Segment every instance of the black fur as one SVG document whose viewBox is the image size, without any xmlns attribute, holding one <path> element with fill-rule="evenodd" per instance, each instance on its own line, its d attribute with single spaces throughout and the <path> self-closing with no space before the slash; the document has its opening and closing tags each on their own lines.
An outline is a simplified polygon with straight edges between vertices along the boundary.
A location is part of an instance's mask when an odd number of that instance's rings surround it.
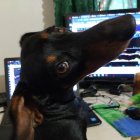
<svg viewBox="0 0 140 140">
<path fill-rule="evenodd" d="M 12 102 L 11 109 L 12 114 L 14 122 L 15 128 L 15 136 L 17 140 L 21 140 L 21 136 L 26 136 L 25 140 L 33 140 L 31 139 L 40 140 L 86 140 L 86 132 L 87 126 L 85 117 L 87 116 L 83 110 L 84 102 L 80 99 L 75 96 L 71 88 L 83 77 L 91 72 L 96 70 L 100 67 L 105 64 L 109 61 L 113 59 L 126 48 L 129 42 L 135 31 L 135 22 L 133 16 L 128 15 L 118 18 L 114 19 L 101 23 L 82 33 L 71 33 L 64 28 L 59 28 L 51 27 L 45 30 L 40 32 L 30 33 L 23 35 L 20 42 L 21 46 L 21 79 L 15 91 Z M 33 132 L 34 138 L 29 136 L 28 131 L 22 132 L 17 130 L 23 127 L 18 121 L 22 120 L 24 116 L 29 113 L 29 117 L 33 111 L 34 115 L 33 122 L 36 118 L 36 111 L 40 116 L 43 115 L 43 121 L 39 121 L 42 123 L 36 123 L 36 126 L 32 125 L 26 130 L 34 128 L 35 132 Z M 18 106 L 22 100 L 22 96 L 24 99 L 24 103 L 22 111 L 18 111 Z M 22 115 L 17 120 L 18 116 L 24 111 L 24 115 Z M 21 135 L 17 134 L 21 132 Z"/>
</svg>

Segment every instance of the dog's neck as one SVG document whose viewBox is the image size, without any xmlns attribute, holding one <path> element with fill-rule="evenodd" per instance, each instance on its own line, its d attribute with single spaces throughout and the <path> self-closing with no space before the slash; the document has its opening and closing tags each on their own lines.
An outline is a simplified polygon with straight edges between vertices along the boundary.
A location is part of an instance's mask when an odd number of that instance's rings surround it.
<svg viewBox="0 0 140 140">
<path fill-rule="evenodd" d="M 52 105 L 53 104 L 59 103 L 60 104 L 66 104 L 74 100 L 75 99 L 75 95 L 73 91 L 73 88 L 70 88 L 66 93 L 62 91 L 62 92 L 55 90 L 57 91 L 54 91 L 58 93 L 50 93 L 49 90 L 44 93 L 41 93 L 41 90 L 35 90 L 33 89 L 24 82 L 20 81 L 18 84 L 17 89 L 16 91 L 20 93 L 22 97 L 22 92 L 19 91 L 24 91 L 23 94 L 24 98 L 27 98 L 27 100 L 32 100 L 30 101 L 35 103 L 34 104 L 40 108 L 42 108 L 48 106 L 48 107 Z M 39 91 L 39 95 L 38 93 Z"/>
<path fill-rule="evenodd" d="M 61 93 L 56 93 L 52 94 L 56 96 L 52 96 L 51 97 L 49 93 L 46 93 L 46 96 L 34 96 L 33 94 L 33 98 L 36 104 L 38 104 L 38 108 L 41 113 L 43 114 L 45 121 L 54 121 L 58 119 L 64 119 L 66 117 L 64 112 L 66 112 L 70 110 L 70 109 L 74 107 L 75 109 L 75 105 L 78 106 L 77 100 L 72 88 L 68 90 L 67 93 L 62 93 L 62 96 L 61 94 L 60 96 Z M 68 112 L 68 116 L 73 116 L 73 112 L 69 113 Z"/>
<path fill-rule="evenodd" d="M 33 97 L 36 101 L 37 99 L 39 103 L 40 101 L 40 105 L 43 106 L 49 106 L 56 103 L 62 104 L 66 104 L 74 100 L 75 99 L 75 95 L 73 91 L 73 89 L 70 89 L 66 92 L 68 93 L 57 93 L 59 92 L 51 94 L 49 93 L 44 93 L 46 94 L 42 96 L 38 95 L 40 96 L 34 95 L 33 96 Z M 56 96 L 53 96 L 54 95 Z"/>
</svg>

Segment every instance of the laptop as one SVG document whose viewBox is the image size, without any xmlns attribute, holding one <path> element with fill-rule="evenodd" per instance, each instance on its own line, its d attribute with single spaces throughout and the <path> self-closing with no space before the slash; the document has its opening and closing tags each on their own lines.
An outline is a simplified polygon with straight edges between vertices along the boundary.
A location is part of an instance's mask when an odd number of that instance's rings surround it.
<svg viewBox="0 0 140 140">
<path fill-rule="evenodd" d="M 20 58 L 16 57 L 17 58 L 5 58 L 4 60 L 5 76 L 5 84 L 7 96 L 7 101 L 9 102 L 12 97 L 13 94 L 16 86 L 18 83 L 20 79 L 20 71 L 21 67 Z"/>
<path fill-rule="evenodd" d="M 20 79 L 20 71 L 21 67 L 20 58 L 16 57 L 14 58 L 5 58 L 4 61 L 5 77 L 5 84 L 6 90 L 7 106 L 5 108 L 5 112 L 3 118 L 1 122 L 1 125 L 7 125 L 11 124 L 11 121 L 9 115 L 9 104 L 15 89 L 15 88 L 17 85 Z"/>
<path fill-rule="evenodd" d="M 7 95 L 7 99 L 8 105 L 11 99 L 16 86 L 18 83 L 20 79 L 20 73 L 21 65 L 20 58 L 5 58 L 4 60 L 5 74 L 6 90 Z M 89 107 L 87 103 L 83 101 L 83 103 L 82 101 L 83 107 L 87 115 L 87 120 L 88 126 L 93 126 L 101 124 L 101 121 L 96 115 Z M 2 123 L 3 124 L 7 123 L 8 121 L 7 122 L 6 117 L 8 120 L 8 111 L 6 111 L 3 118 Z M 78 91 L 78 87 L 77 89 L 75 85 L 73 88 L 74 92 L 76 92 L 76 88 Z"/>
<path fill-rule="evenodd" d="M 4 61 L 5 77 L 5 84 L 6 90 L 7 104 L 7 108 L 6 106 L 5 111 L 0 127 L 0 139 L 2 138 L 4 140 L 11 140 L 13 132 L 13 128 L 9 115 L 9 104 L 12 97 L 14 91 L 17 84 L 20 79 L 20 70 L 21 66 L 20 62 L 20 58 L 5 58 Z"/>
</svg>

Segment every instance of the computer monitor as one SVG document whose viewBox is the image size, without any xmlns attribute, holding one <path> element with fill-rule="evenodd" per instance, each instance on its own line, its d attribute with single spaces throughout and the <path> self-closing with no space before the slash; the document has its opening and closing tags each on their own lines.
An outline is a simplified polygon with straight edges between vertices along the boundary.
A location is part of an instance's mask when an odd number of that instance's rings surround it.
<svg viewBox="0 0 140 140">
<path fill-rule="evenodd" d="M 127 14 L 131 14 L 135 17 L 136 21 L 136 33 L 135 33 L 131 42 L 127 49 L 122 52 L 116 59 L 105 65 L 100 68 L 96 71 L 86 76 L 87 79 L 90 79 L 96 81 L 104 81 L 119 82 L 119 81 L 123 83 L 129 82 L 133 82 L 134 76 L 136 73 L 140 72 L 140 10 L 138 9 L 129 9 L 125 10 L 117 10 L 103 11 L 99 11 L 91 13 L 80 13 L 68 14 L 66 17 L 66 27 L 73 32 L 81 32 L 105 20 L 117 17 L 123 15 Z"/>
</svg>

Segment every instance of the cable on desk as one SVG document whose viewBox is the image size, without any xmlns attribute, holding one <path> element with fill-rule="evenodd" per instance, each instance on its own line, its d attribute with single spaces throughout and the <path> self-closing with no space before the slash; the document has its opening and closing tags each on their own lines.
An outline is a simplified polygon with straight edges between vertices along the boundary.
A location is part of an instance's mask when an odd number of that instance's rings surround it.
<svg viewBox="0 0 140 140">
<path fill-rule="evenodd" d="M 98 100 L 100 99 L 97 97 L 102 97 L 108 99 L 110 100 L 108 102 L 102 101 L 104 103 L 108 106 L 104 107 L 100 107 L 103 109 L 115 108 L 119 108 L 120 106 L 119 102 L 113 98 L 109 96 L 100 94 L 100 93 L 97 94 L 96 95 L 97 91 L 95 93 L 94 87 L 90 86 L 91 87 L 87 89 L 80 93 L 80 97 L 84 98 L 87 97 L 92 97 L 96 98 L 96 101 L 95 103 L 91 103 L 93 104 L 97 103 L 97 99 Z"/>
<path fill-rule="evenodd" d="M 110 97 L 106 95 L 104 95 L 98 94 L 100 95 L 95 95 L 95 97 L 99 97 L 108 98 L 109 100 L 109 102 L 105 104 L 108 106 L 102 107 L 96 107 L 98 108 L 93 107 L 91 108 L 96 109 L 105 109 L 116 108 L 120 108 L 120 105 L 118 101 L 113 98 Z"/>
</svg>

